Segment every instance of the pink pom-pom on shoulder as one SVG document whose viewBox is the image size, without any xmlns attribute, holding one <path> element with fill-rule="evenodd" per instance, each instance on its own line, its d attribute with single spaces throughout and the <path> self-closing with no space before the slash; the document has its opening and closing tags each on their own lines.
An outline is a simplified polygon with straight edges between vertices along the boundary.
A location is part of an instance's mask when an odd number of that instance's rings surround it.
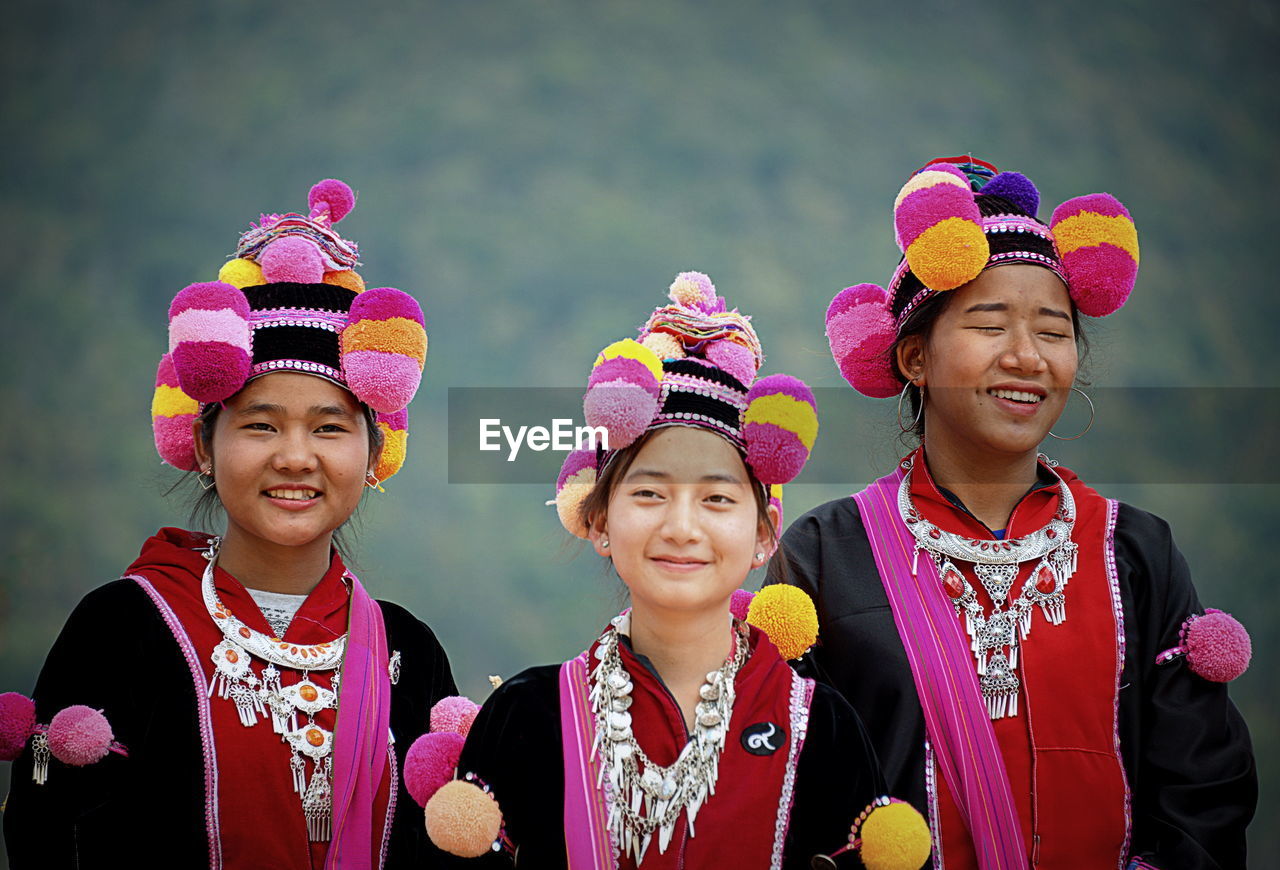
<svg viewBox="0 0 1280 870">
<path fill-rule="evenodd" d="M 816 401 L 811 390 L 799 379 L 783 374 L 774 374 L 758 380 L 748 392 L 748 405 L 743 417 L 743 437 L 746 444 L 746 461 L 758 480 L 767 485 L 784 484 L 792 480 L 804 466 L 816 440 L 818 429 Z"/>
<path fill-rule="evenodd" d="M 320 181 L 311 188 L 308 197 L 308 205 L 313 217 L 327 213 L 330 223 L 338 223 L 353 209 L 355 202 L 355 196 L 350 186 L 340 180 L 331 178 Z"/>
<path fill-rule="evenodd" d="M 257 260 L 264 278 L 268 282 L 322 283 L 326 269 L 324 257 L 315 242 L 301 236 L 287 235 L 272 240 L 262 251 Z"/>
<path fill-rule="evenodd" d="M 735 618 L 745 621 L 747 618 L 751 602 L 756 594 L 752 592 L 744 589 L 737 589 L 732 594 L 730 600 L 730 612 Z"/>
<path fill-rule="evenodd" d="M 1180 644 L 1159 654 L 1156 659 L 1157 664 L 1164 664 L 1184 654 L 1192 672 L 1211 682 L 1228 682 L 1238 677 L 1248 668 L 1252 653 L 1251 639 L 1243 625 L 1228 613 L 1207 607 L 1203 615 L 1194 614 L 1187 618 L 1180 629 Z"/>
<path fill-rule="evenodd" d="M 450 732 L 458 734 L 465 738 L 480 709 L 475 702 L 463 696 L 448 696 L 437 701 L 430 711 L 430 728 L 432 732 Z"/>
<path fill-rule="evenodd" d="M 111 751 L 114 738 L 110 724 L 102 712 L 84 705 L 71 705 L 53 716 L 47 730 L 50 751 L 54 757 L 66 764 L 74 766 L 84 766 L 99 761 Z"/>
<path fill-rule="evenodd" d="M 20 755 L 27 741 L 36 729 L 36 714 L 34 702 L 29 698 L 17 692 L 0 693 L 0 761 L 12 761 Z"/>
<path fill-rule="evenodd" d="M 843 290 L 835 296 L 826 313 L 826 331 L 832 355 L 841 374 L 847 382 L 861 393 L 873 398 L 886 398 L 895 395 L 901 389 L 901 383 L 895 375 L 890 351 L 896 339 L 896 325 L 890 310 L 887 291 L 875 284 L 864 283 Z"/>
<path fill-rule="evenodd" d="M 1139 248 L 1136 227 L 1127 209 L 1114 196 L 1104 193 L 1075 197 L 1054 209 L 1050 225 L 1072 298 L 1081 312 L 1089 316 L 1105 316 L 1123 307 L 1134 286 L 1139 263 Z"/>
<path fill-rule="evenodd" d="M 178 384 L 183 393 L 200 403 L 210 403 L 224 400 L 242 388 L 251 371 L 251 332 L 249 324 L 249 304 L 243 293 L 232 285 L 221 282 L 204 282 L 187 286 L 175 296 L 169 310 L 169 350 Z"/>
<path fill-rule="evenodd" d="M 403 776 L 406 787 L 415 802 L 424 807 L 433 795 L 446 783 L 453 780 L 465 742 L 465 737 L 452 731 L 426 733 L 417 739 L 407 752 Z"/>
</svg>

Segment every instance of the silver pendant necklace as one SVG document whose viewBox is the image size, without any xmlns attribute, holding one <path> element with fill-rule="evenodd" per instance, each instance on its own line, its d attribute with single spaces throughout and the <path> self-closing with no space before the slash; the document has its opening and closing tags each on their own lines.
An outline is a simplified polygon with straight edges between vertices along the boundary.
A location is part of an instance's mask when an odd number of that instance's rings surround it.
<svg viewBox="0 0 1280 870">
<path fill-rule="evenodd" d="M 709 673 L 699 691 L 701 699 L 696 708 L 694 734 L 671 765 L 664 767 L 651 761 L 637 742 L 631 726 L 632 683 L 618 651 L 618 633 L 629 629 L 629 615 L 619 616 L 599 639 L 589 698 L 595 720 L 595 742 L 592 751 L 602 762 L 597 788 L 604 787 L 604 778 L 608 776 L 608 824 L 618 847 L 640 865 L 656 831 L 659 851 L 665 854 L 681 812 L 687 812 L 689 836 L 694 836 L 694 822 L 699 811 L 715 790 L 719 760 L 724 748 L 735 695 L 734 678 L 748 656 L 748 641 L 740 624 L 734 629 L 735 653 L 717 670 Z"/>
<path fill-rule="evenodd" d="M 1065 587 L 1077 568 L 1078 547 L 1071 539 L 1076 517 L 1074 499 L 1069 488 L 1054 471 L 1060 497 L 1058 509 L 1047 525 L 1018 539 L 982 540 L 942 530 L 925 518 L 916 508 L 909 493 L 914 459 L 904 460 L 905 473 L 898 489 L 898 512 L 915 539 L 914 560 L 923 549 L 935 562 L 943 588 L 959 615 L 963 615 L 976 662 L 980 689 L 992 720 L 1017 715 L 1020 682 L 1016 674 L 1019 642 L 1026 640 L 1031 630 L 1033 609 L 1038 605 L 1049 622 L 1056 626 L 1065 621 Z M 956 561 L 972 563 L 974 573 L 994 603 L 990 614 L 985 613 L 970 582 L 956 566 Z M 1023 562 L 1039 561 L 1006 611 L 1005 605 Z M 913 577 L 917 563 L 913 561 Z"/>
<path fill-rule="evenodd" d="M 244 624 L 218 598 L 214 582 L 214 571 L 221 539 L 215 536 L 204 554 L 208 562 L 202 578 L 202 597 L 208 613 L 225 638 L 210 653 L 216 669 L 208 691 L 234 703 L 242 725 L 253 728 L 260 718 L 270 718 L 273 729 L 291 749 L 290 767 L 294 790 L 300 797 L 311 841 L 328 841 L 331 835 L 333 734 L 314 720 L 320 711 L 337 706 L 339 675 L 347 640 L 346 634 L 330 642 L 308 645 L 286 643 L 279 637 L 270 637 Z M 331 690 L 310 680 L 310 671 L 331 672 Z M 283 686 L 280 668 L 301 672 L 301 681 Z M 252 667 L 253 657 L 265 661 L 259 676 Z M 308 782 L 306 758 L 312 762 L 312 774 Z M 299 712 L 307 719 L 300 725 Z"/>
</svg>

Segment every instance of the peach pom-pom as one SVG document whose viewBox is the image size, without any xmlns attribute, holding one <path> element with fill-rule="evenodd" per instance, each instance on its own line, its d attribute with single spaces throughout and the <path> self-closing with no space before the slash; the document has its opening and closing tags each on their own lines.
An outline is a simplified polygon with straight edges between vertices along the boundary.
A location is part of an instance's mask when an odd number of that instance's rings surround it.
<svg viewBox="0 0 1280 870">
<path fill-rule="evenodd" d="M 0 761 L 12 761 L 20 755 L 27 741 L 36 728 L 36 715 L 34 702 L 29 698 L 17 692 L 0 693 Z"/>
<path fill-rule="evenodd" d="M 1238 677 L 1248 668 L 1252 652 L 1250 636 L 1242 624 L 1229 614 L 1217 609 L 1207 608 L 1204 615 L 1191 618 L 1186 625 L 1184 637 L 1188 663 L 1193 672 L 1207 680 L 1215 682 L 1228 682 Z"/>
<path fill-rule="evenodd" d="M 358 294 L 363 292 L 366 286 L 361 276 L 353 270 L 325 271 L 322 281 L 324 283 L 344 287 Z"/>
<path fill-rule="evenodd" d="M 259 255 L 258 261 L 267 282 L 321 283 L 325 271 L 323 258 L 317 245 L 310 240 L 296 236 L 283 236 L 269 243 Z"/>
<path fill-rule="evenodd" d="M 489 852 L 499 836 L 502 824 L 501 809 L 493 796 L 473 783 L 461 780 L 455 780 L 445 784 L 430 798 L 423 812 L 428 835 L 436 846 L 452 854 L 467 858 L 479 857 Z"/>
<path fill-rule="evenodd" d="M 83 766 L 97 762 L 108 754 L 113 740 L 113 734 L 110 724 L 102 712 L 83 705 L 72 705 L 57 713 L 50 722 L 47 733 L 50 750 L 57 759 L 71 766 Z"/>
<path fill-rule="evenodd" d="M 745 589 L 737 589 L 732 593 L 729 606 L 731 614 L 736 618 L 742 620 L 747 620 L 750 606 L 755 594 Z"/>
<path fill-rule="evenodd" d="M 669 298 L 676 304 L 710 313 L 715 309 L 717 299 L 715 286 L 705 273 L 691 271 L 678 274 L 669 289 Z"/>
<path fill-rule="evenodd" d="M 858 850 L 863 864 L 869 870 L 919 870 L 931 853 L 931 839 L 928 826 L 922 816 L 910 803 L 892 799 L 888 804 L 875 807 L 862 823 L 858 832 L 860 843 Z"/>
<path fill-rule="evenodd" d="M 466 740 L 462 735 L 449 731 L 426 733 L 417 739 L 406 754 L 403 776 L 405 785 L 414 801 L 424 807 L 437 790 L 453 779 Z"/>
<path fill-rule="evenodd" d="M 667 332 L 652 332 L 643 339 L 640 343 L 651 351 L 661 360 L 685 358 L 686 354 L 682 342 Z"/>
<path fill-rule="evenodd" d="M 777 648 L 784 659 L 798 659 L 816 642 L 818 632 L 818 621 L 815 607 L 810 597 L 797 587 L 781 584 L 776 584 L 765 587 L 753 597 L 749 607 L 747 621 L 762 630 Z"/>
<path fill-rule="evenodd" d="M 465 737 L 480 709 L 478 705 L 468 698 L 461 696 L 448 696 L 437 701 L 430 711 L 430 731 L 435 732 L 452 732 Z"/>
<path fill-rule="evenodd" d="M 250 259 L 236 258 L 228 261 L 220 268 L 217 279 L 238 289 L 254 286 L 258 286 L 266 283 L 261 267 Z"/>
</svg>

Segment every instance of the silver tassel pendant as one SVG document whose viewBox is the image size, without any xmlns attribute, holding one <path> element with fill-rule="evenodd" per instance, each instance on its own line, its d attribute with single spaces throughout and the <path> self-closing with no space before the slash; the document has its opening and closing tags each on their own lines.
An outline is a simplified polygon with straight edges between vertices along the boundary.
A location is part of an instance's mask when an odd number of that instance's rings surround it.
<svg viewBox="0 0 1280 870">
<path fill-rule="evenodd" d="M 329 779 L 329 759 L 325 758 L 317 764 L 303 800 L 303 810 L 307 823 L 310 840 L 315 842 L 328 841 L 331 835 L 332 788 Z"/>
<path fill-rule="evenodd" d="M 304 795 L 306 788 L 305 761 L 299 752 L 295 751 L 291 755 L 290 766 L 292 774 L 293 787 L 296 794 L 300 795 Z"/>
<path fill-rule="evenodd" d="M 51 755 L 47 735 L 42 731 L 35 734 L 32 740 L 32 748 L 34 760 L 33 769 L 33 781 L 38 785 L 43 785 L 47 782 L 49 763 Z"/>
</svg>

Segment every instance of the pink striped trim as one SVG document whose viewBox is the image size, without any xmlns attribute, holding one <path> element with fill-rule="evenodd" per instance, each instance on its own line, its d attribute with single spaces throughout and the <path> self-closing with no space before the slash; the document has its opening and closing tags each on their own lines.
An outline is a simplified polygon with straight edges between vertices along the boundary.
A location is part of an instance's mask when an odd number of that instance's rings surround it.
<svg viewBox="0 0 1280 870">
<path fill-rule="evenodd" d="M 560 696 L 562 739 L 565 786 L 563 819 L 569 870 L 614 870 L 618 865 L 618 850 L 606 821 L 610 797 L 607 784 L 597 789 L 601 763 L 594 751 L 594 724 L 587 692 L 587 652 L 564 663 L 560 671 Z"/>
<path fill-rule="evenodd" d="M 790 712 L 790 743 L 788 759 L 780 794 L 770 870 L 781 870 L 784 845 L 794 801 L 794 789 L 798 768 L 799 757 L 806 737 L 810 711 L 814 692 L 814 680 L 801 677 L 793 671 L 791 675 Z"/>
<path fill-rule="evenodd" d="M 172 352 L 177 345 L 183 342 L 222 342 L 250 353 L 250 337 L 248 325 L 239 312 L 229 308 L 214 310 L 190 308 L 174 316 L 169 322 L 169 351 Z"/>
<path fill-rule="evenodd" d="M 192 674 L 204 761 L 205 781 L 205 821 L 211 870 L 219 870 L 222 866 L 222 859 L 218 810 L 218 773 L 215 742 L 206 690 L 207 683 L 192 642 L 170 606 L 147 579 L 140 575 L 129 575 L 123 579 L 133 579 L 152 600 L 164 621 L 175 638 Z"/>
<path fill-rule="evenodd" d="M 932 558 L 916 559 L 917 573 L 913 574 L 911 554 L 915 542 L 896 511 L 896 492 L 905 472 L 901 467 L 854 495 L 911 669 L 930 741 L 937 750 L 939 765 L 974 841 L 978 866 L 984 870 L 1025 867 L 1028 855 L 1003 760 L 990 719 L 981 698 L 970 649 L 950 601 L 945 596 Z"/>
<path fill-rule="evenodd" d="M 1107 521 L 1103 549 L 1111 595 L 1117 645 L 1116 677 L 1113 707 L 1113 728 L 1115 755 L 1124 787 L 1124 806 L 1125 836 L 1116 867 L 1125 868 L 1125 857 L 1129 851 L 1132 833 L 1131 791 L 1122 757 L 1120 735 L 1119 696 L 1125 658 L 1125 640 L 1123 604 L 1118 579 L 1114 539 L 1119 503 L 1113 499 L 1108 499 Z M 1141 863 L 1139 867 L 1149 866 Z"/>
</svg>

